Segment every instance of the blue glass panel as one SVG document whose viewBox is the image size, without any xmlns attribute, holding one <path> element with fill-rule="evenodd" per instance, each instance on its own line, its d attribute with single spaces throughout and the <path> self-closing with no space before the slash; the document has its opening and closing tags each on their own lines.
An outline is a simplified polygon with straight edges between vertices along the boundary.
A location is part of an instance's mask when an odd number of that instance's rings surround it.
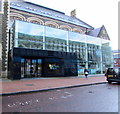
<svg viewBox="0 0 120 114">
<path fill-rule="evenodd" d="M 43 26 L 41 25 L 39 25 L 31 23 L 20 21 L 16 21 L 16 32 L 22 33 L 26 34 L 39 36 L 43 36 Z"/>
<path fill-rule="evenodd" d="M 86 41 L 86 36 L 82 34 L 78 33 L 72 32 L 69 31 L 69 40 L 73 41 L 84 42 Z"/>
<path fill-rule="evenodd" d="M 42 59 L 38 59 L 38 63 L 42 63 Z"/>
<path fill-rule="evenodd" d="M 46 37 L 50 37 L 55 38 L 67 40 L 67 33 L 68 31 L 58 29 L 50 27 L 45 27 L 46 33 Z"/>
<path fill-rule="evenodd" d="M 32 63 L 35 63 L 36 61 L 37 60 L 32 60 Z"/>
<path fill-rule="evenodd" d="M 24 63 L 25 61 L 25 59 L 21 59 L 21 63 Z"/>
</svg>

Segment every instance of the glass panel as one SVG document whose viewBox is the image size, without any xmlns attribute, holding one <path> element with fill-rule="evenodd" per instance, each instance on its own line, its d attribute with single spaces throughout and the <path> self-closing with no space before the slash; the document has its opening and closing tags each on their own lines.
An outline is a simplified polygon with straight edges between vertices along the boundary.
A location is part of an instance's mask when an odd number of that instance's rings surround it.
<svg viewBox="0 0 120 114">
<path fill-rule="evenodd" d="M 31 60 L 30 59 L 26 59 L 25 62 L 25 77 L 29 76 L 30 75 L 31 67 Z"/>
<path fill-rule="evenodd" d="M 50 27 L 45 26 L 47 27 L 45 27 L 46 33 L 46 37 L 56 38 L 54 39 L 58 38 L 56 39 L 62 39 L 67 40 L 67 31 L 63 30 Z"/>
<path fill-rule="evenodd" d="M 68 32 L 67 31 L 54 28 L 49 27 L 45 27 L 46 29 L 45 28 L 46 32 L 45 43 L 46 43 L 45 47 L 47 50 L 62 51 L 67 51 L 67 34 Z"/>
<path fill-rule="evenodd" d="M 97 37 L 94 37 L 86 35 L 86 42 L 90 44 L 93 44 L 101 46 L 101 39 Z"/>
<path fill-rule="evenodd" d="M 102 45 L 101 50 L 102 48 L 102 54 L 103 66 L 103 70 L 104 72 L 106 68 L 113 66 L 112 57 L 112 49 L 110 43 L 110 42 L 111 41 L 102 39 Z"/>
<path fill-rule="evenodd" d="M 97 37 L 94 37 L 86 35 L 87 50 L 88 54 L 88 63 L 89 73 L 92 74 L 99 74 L 101 71 L 101 66 L 100 68 L 101 62 L 101 39 Z"/>
<path fill-rule="evenodd" d="M 25 66 L 24 62 L 25 64 L 25 59 L 21 59 L 21 78 L 24 78 L 24 64 Z"/>
<path fill-rule="evenodd" d="M 32 59 L 31 68 L 31 74 L 36 77 L 37 75 L 37 63 L 36 65 L 37 61 L 34 59 Z"/>
<path fill-rule="evenodd" d="M 25 76 L 26 78 L 33 77 L 38 77 L 42 75 L 42 59 L 26 59 L 22 58 L 21 61 L 21 75 L 24 79 Z"/>
<path fill-rule="evenodd" d="M 85 35 L 79 34 L 80 33 L 69 32 L 69 51 L 72 52 L 76 52 L 77 54 L 77 56 L 80 63 L 80 61 L 83 62 L 85 61 L 85 42 L 86 38 Z"/>
<path fill-rule="evenodd" d="M 86 35 L 81 34 L 73 32 L 70 32 L 69 30 L 69 40 L 72 41 L 76 41 L 85 43 L 86 39 Z"/>
<path fill-rule="evenodd" d="M 19 35 L 15 37 L 17 38 L 18 36 L 18 47 L 31 48 L 39 49 L 43 49 L 43 30 L 44 30 L 43 28 L 44 26 L 31 23 L 19 21 L 16 21 L 16 36 L 17 34 Z M 20 26 L 23 25 L 25 26 Z"/>
<path fill-rule="evenodd" d="M 101 50 L 99 45 L 89 44 L 87 44 L 88 58 L 88 65 L 90 73 L 93 74 L 100 73 L 101 69 L 100 68 L 101 61 L 100 63 L 101 59 Z"/>
<path fill-rule="evenodd" d="M 38 76 L 41 76 L 42 74 L 42 59 L 38 59 Z"/>
</svg>

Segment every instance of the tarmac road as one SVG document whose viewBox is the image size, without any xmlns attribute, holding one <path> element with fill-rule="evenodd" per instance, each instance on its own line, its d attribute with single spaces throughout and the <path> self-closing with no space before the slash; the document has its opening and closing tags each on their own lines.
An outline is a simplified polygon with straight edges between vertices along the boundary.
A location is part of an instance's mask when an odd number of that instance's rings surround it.
<svg viewBox="0 0 120 114">
<path fill-rule="evenodd" d="M 112 85 L 106 84 L 97 84 L 99 85 L 94 85 L 81 87 L 71 88 L 54 90 L 50 91 L 40 92 L 24 94 L 15 95 L 5 96 L 2 97 L 3 102 L 2 106 L 3 112 L 118 112 L 118 86 L 120 86 L 120 85 L 116 84 L 110 84 Z"/>
</svg>

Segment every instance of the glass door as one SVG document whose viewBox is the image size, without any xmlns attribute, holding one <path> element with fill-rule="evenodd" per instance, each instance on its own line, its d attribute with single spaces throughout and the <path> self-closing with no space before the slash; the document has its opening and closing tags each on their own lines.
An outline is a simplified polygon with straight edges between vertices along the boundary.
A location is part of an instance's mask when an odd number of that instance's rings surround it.
<svg viewBox="0 0 120 114">
<path fill-rule="evenodd" d="M 31 74 L 33 77 L 37 77 L 37 60 L 35 59 L 31 59 Z"/>
<path fill-rule="evenodd" d="M 22 58 L 21 61 L 21 78 L 24 78 L 25 72 L 24 67 L 25 63 L 25 59 Z"/>
<path fill-rule="evenodd" d="M 31 76 L 31 59 L 25 59 L 25 77 L 27 78 Z"/>
<path fill-rule="evenodd" d="M 36 77 L 40 77 L 42 74 L 42 59 L 28 59 L 22 58 L 21 61 L 21 78 L 25 78 Z"/>
<path fill-rule="evenodd" d="M 42 75 L 42 59 L 38 59 L 38 77 Z"/>
</svg>

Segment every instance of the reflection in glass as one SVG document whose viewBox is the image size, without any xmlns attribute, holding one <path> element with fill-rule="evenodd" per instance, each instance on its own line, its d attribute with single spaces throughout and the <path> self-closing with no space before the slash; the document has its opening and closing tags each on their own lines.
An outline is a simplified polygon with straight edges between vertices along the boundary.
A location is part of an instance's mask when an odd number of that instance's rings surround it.
<svg viewBox="0 0 120 114">
<path fill-rule="evenodd" d="M 24 62 L 25 64 L 25 59 L 21 59 L 21 78 L 24 78 L 24 74 L 25 76 L 24 71 L 24 64 L 25 66 Z"/>
<path fill-rule="evenodd" d="M 67 52 L 67 31 L 62 30 L 54 28 L 46 27 L 46 33 L 45 42 L 45 46 L 46 50 L 61 51 Z"/>
<path fill-rule="evenodd" d="M 21 61 L 21 75 L 22 79 L 24 77 L 30 78 L 28 77 L 38 77 L 42 75 L 42 59 L 28 59 L 22 58 Z"/>
<path fill-rule="evenodd" d="M 112 50 L 110 46 L 110 42 L 107 40 L 102 39 L 102 47 L 101 45 L 102 53 L 102 58 L 103 66 L 103 70 L 104 72 L 106 68 L 111 67 L 112 63 L 113 65 L 112 61 L 111 56 L 112 58 L 112 51 L 110 50 Z"/>
<path fill-rule="evenodd" d="M 42 59 L 38 59 L 38 77 L 42 75 Z"/>
<path fill-rule="evenodd" d="M 58 51 L 69 52 L 73 52 L 77 53 L 77 56 L 78 60 L 77 60 L 79 68 L 81 68 L 81 71 L 87 64 L 91 73 L 99 73 L 101 69 L 101 65 L 103 67 L 103 71 L 106 67 L 110 67 L 112 63 L 111 57 L 112 57 L 111 53 L 111 49 L 110 42 L 109 40 L 102 39 L 100 38 L 73 32 L 59 29 L 45 26 L 35 24 L 21 21 L 16 21 L 15 24 L 15 26 L 12 26 L 11 30 L 10 41 L 10 49 L 11 49 L 16 46 L 23 48 L 36 49 L 38 49 L 43 50 L 43 49 L 47 50 Z M 31 62 L 27 61 L 29 62 L 25 62 L 25 73 L 29 74 L 31 69 L 28 67 L 34 62 L 30 61 Z M 40 69 L 37 69 L 39 75 L 41 72 L 41 62 L 37 61 L 39 62 L 36 61 L 36 65 L 38 65 Z M 13 44 L 15 43 L 19 45 L 17 45 Z M 21 70 L 22 72 L 23 74 L 23 70 Z M 25 26 L 20 26 L 23 25 Z"/>
<path fill-rule="evenodd" d="M 100 46 L 99 45 L 91 44 L 87 44 L 88 60 L 88 64 L 89 72 L 92 74 L 96 74 L 100 73 L 101 70 L 100 67 L 101 53 Z"/>
<path fill-rule="evenodd" d="M 18 35 L 18 47 L 29 48 L 39 49 L 43 49 L 43 26 L 41 25 L 39 25 L 31 23 L 24 22 L 20 21 L 16 21 L 16 32 Z M 24 26 L 19 26 L 23 24 L 24 24 Z"/>
</svg>

